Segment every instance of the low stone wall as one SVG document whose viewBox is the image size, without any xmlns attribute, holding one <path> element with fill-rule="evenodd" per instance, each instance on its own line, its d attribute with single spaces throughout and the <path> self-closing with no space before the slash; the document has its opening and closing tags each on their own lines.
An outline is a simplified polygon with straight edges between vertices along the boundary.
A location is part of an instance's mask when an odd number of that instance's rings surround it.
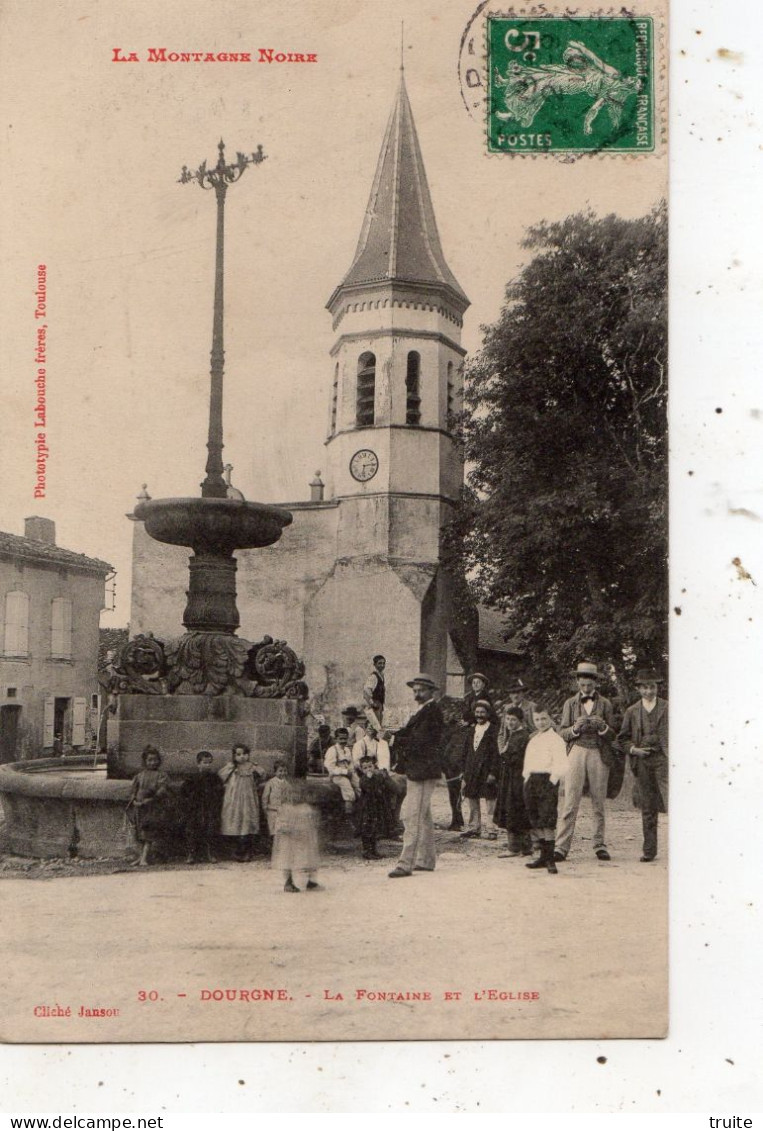
<svg viewBox="0 0 763 1131">
<path fill-rule="evenodd" d="M 125 809 L 131 786 L 130 781 L 109 781 L 101 771 L 88 771 L 85 766 L 92 760 L 73 760 L 63 769 L 60 758 L 35 760 L 0 766 L 0 797 L 5 818 L 4 836 L 11 852 L 24 856 L 49 857 L 122 858 L 134 853 L 134 840 L 125 820 Z"/>
</svg>

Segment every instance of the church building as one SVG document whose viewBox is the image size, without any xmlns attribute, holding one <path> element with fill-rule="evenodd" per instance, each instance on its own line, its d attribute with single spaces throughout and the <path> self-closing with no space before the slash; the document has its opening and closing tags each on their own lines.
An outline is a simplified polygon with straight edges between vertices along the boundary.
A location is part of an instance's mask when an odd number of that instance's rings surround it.
<svg viewBox="0 0 763 1131">
<path fill-rule="evenodd" d="M 362 703 L 362 686 L 377 652 L 387 657 L 387 719 L 394 725 L 406 717 L 412 703 L 406 681 L 419 671 L 429 672 L 444 693 L 463 695 L 465 669 L 477 645 L 454 611 L 453 581 L 440 564 L 441 532 L 463 487 L 463 457 L 451 432 L 452 415 L 461 409 L 463 378 L 462 318 L 470 302 L 448 266 L 442 247 L 403 73 L 386 130 L 353 263 L 327 301 L 335 336 L 330 359 L 325 485 L 317 473 L 309 501 L 279 503 L 293 513 L 293 523 L 273 547 L 236 553 L 240 634 L 254 642 L 266 634 L 286 640 L 306 662 L 306 676 L 314 706 L 336 724 L 342 705 Z M 179 592 L 186 588 L 188 550 L 151 541 L 139 520 L 134 522 L 131 634 L 152 631 L 159 639 L 181 635 Z"/>
</svg>

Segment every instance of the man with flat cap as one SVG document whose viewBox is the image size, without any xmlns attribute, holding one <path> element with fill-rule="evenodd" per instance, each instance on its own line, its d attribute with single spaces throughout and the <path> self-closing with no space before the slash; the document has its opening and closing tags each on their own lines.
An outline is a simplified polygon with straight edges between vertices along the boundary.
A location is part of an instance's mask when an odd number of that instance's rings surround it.
<svg viewBox="0 0 763 1131">
<path fill-rule="evenodd" d="M 442 710 L 433 697 L 438 688 L 429 674 L 421 673 L 406 683 L 412 690 L 417 706 L 409 721 L 395 734 L 393 751 L 397 771 L 407 778 L 407 790 L 402 812 L 404 827 L 403 845 L 397 865 L 389 874 L 390 878 L 408 877 L 414 872 L 433 872 L 436 862 L 434 827 L 431 809 L 432 794 L 442 773 L 442 750 L 445 726 Z"/>
<path fill-rule="evenodd" d="M 574 674 L 578 684 L 578 693 L 564 702 L 559 734 L 567 744 L 567 771 L 564 781 L 564 798 L 560 801 L 554 853 L 555 860 L 562 861 L 567 857 L 573 837 L 577 815 L 586 782 L 588 782 L 594 818 L 593 847 L 596 857 L 604 862 L 611 859 L 605 843 L 605 801 L 607 797 L 610 767 L 616 759 L 611 746 L 615 738 L 613 709 L 610 701 L 599 694 L 597 687 L 599 673 L 596 665 L 589 661 L 580 661 Z"/>
<path fill-rule="evenodd" d="M 642 811 L 643 847 L 641 862 L 652 862 L 657 855 L 658 813 L 668 811 L 668 701 L 658 697 L 658 686 L 663 680 L 653 669 L 642 669 L 636 673 L 635 682 L 640 699 L 626 709 L 618 737 L 618 744 L 622 752 L 630 756 L 631 768 L 637 783 L 634 799 Z"/>
</svg>

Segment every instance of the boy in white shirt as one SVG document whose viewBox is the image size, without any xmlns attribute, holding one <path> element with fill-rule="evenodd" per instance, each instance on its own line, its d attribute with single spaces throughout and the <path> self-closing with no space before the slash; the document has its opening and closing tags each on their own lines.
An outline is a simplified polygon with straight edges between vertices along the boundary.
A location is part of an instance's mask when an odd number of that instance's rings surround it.
<svg viewBox="0 0 763 1131">
<path fill-rule="evenodd" d="M 345 812 L 349 814 L 353 811 L 355 800 L 359 793 L 359 780 L 353 762 L 352 753 L 349 743 L 349 735 L 347 727 L 340 727 L 335 730 L 335 742 L 326 752 L 324 759 L 324 766 L 332 782 L 336 783 L 340 790 L 344 804 Z"/>
<path fill-rule="evenodd" d="M 546 868 L 549 873 L 558 873 L 554 858 L 555 833 L 557 817 L 558 783 L 565 776 L 567 765 L 567 754 L 566 743 L 553 729 L 553 721 L 547 708 L 541 704 L 536 704 L 533 711 L 533 724 L 536 730 L 527 745 L 523 765 L 524 788 L 523 794 L 534 840 L 539 840 L 540 856 L 525 866 L 531 869 Z"/>
</svg>

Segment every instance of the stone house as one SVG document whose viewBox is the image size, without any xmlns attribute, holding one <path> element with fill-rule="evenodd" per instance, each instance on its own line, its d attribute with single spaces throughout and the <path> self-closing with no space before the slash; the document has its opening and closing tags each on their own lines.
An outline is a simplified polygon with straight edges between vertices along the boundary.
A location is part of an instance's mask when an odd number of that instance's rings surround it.
<svg viewBox="0 0 763 1131">
<path fill-rule="evenodd" d="M 104 607 L 105 580 L 113 570 L 108 563 L 56 546 L 54 522 L 45 517 L 26 518 L 24 537 L 0 531 L 0 763 L 51 755 L 57 750 L 88 748 L 96 731 L 100 702 L 97 667 L 100 610 Z"/>
</svg>

